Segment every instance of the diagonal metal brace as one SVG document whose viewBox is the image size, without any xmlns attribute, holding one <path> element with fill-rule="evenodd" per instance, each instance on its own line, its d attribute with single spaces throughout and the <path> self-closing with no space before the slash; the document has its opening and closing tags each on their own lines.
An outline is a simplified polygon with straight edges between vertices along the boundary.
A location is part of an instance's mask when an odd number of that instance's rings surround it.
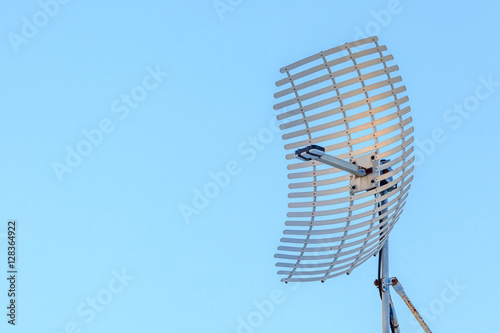
<svg viewBox="0 0 500 333">
<path fill-rule="evenodd" d="M 430 329 L 425 322 L 419 313 L 406 294 L 403 287 L 397 278 L 392 278 L 392 286 L 394 289 L 403 300 L 406 304 L 417 320 L 423 329 L 426 333 L 432 333 Z"/>
</svg>

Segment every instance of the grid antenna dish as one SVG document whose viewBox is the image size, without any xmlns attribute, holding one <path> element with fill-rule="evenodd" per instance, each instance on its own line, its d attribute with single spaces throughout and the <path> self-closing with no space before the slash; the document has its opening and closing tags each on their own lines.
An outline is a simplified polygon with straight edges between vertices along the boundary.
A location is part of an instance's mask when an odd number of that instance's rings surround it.
<svg viewBox="0 0 500 333">
<path fill-rule="evenodd" d="M 285 149 L 290 150 L 310 145 L 320 145 L 333 156 L 369 170 L 369 174 L 364 177 L 346 173 L 316 160 L 293 162 L 287 167 L 290 171 L 288 178 L 294 180 L 289 186 L 290 209 L 284 237 L 275 257 L 282 260 L 277 265 L 283 282 L 323 281 L 350 272 L 380 250 L 401 213 L 410 187 L 413 157 L 411 157 L 413 137 L 407 96 L 402 96 L 406 89 L 401 83 L 401 77 L 393 75 L 399 67 L 391 64 L 392 55 L 385 55 L 386 46 L 379 46 L 376 36 L 336 47 L 301 60 L 281 69 L 288 76 L 275 84 L 280 87 L 286 86 L 274 96 L 284 100 L 274 106 L 275 110 L 286 110 L 277 116 L 284 131 Z M 293 152 L 285 155 L 290 161 L 296 157 Z M 382 170 L 393 170 L 382 175 Z"/>
<path fill-rule="evenodd" d="M 398 66 L 391 64 L 393 57 L 384 53 L 388 47 L 379 45 L 377 37 L 370 37 L 323 51 L 280 69 L 287 76 L 276 82 L 276 86 L 285 88 L 274 95 L 281 101 L 273 107 L 281 112 L 277 117 L 281 124 L 288 159 L 294 161 L 287 166 L 290 171 L 288 178 L 294 180 L 289 186 L 290 210 L 282 243 L 275 257 L 281 260 L 277 264 L 283 282 L 325 281 L 345 273 L 349 274 L 373 255 L 379 254 L 379 273 L 375 284 L 379 289 L 382 301 L 383 333 L 399 333 L 399 326 L 390 294 L 391 285 L 404 300 L 426 333 L 431 332 L 411 302 L 397 279 L 389 276 L 388 237 L 401 214 L 411 185 L 414 157 L 410 156 L 413 151 L 413 143 L 410 109 L 401 76 L 396 76 Z"/>
</svg>

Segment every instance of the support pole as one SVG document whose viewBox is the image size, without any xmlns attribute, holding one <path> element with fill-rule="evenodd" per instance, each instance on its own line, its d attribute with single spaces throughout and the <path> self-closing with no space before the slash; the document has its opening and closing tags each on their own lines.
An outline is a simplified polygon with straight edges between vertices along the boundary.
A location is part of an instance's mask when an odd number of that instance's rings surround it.
<svg viewBox="0 0 500 333">
<path fill-rule="evenodd" d="M 386 283 L 390 279 L 389 272 L 389 240 L 387 239 L 385 243 L 380 252 L 382 263 L 382 274 L 381 278 L 382 288 L 382 313 L 383 317 L 382 319 L 383 329 L 383 333 L 391 333 L 391 323 L 390 325 L 391 317 L 390 319 L 391 306 L 390 285 Z"/>
<path fill-rule="evenodd" d="M 379 254 L 381 261 L 381 280 L 379 281 L 382 293 L 382 315 L 383 333 L 392 333 L 391 324 L 391 300 L 390 291 L 391 279 L 389 273 L 389 237 L 387 233 L 385 242 Z M 378 213 L 381 215 L 385 214 L 388 210 L 387 206 L 388 200 L 386 199 L 381 201 L 380 205 L 385 208 Z M 392 169 L 389 167 L 381 171 L 381 175 L 390 172 Z M 389 158 L 380 160 L 380 165 L 390 162 Z M 381 192 L 381 196 L 393 190 L 392 187 Z M 387 179 L 382 181 L 381 186 L 383 182 L 388 182 L 392 181 L 392 176 Z M 386 217 L 380 219 L 381 224 L 388 218 Z M 394 312 L 392 316 L 396 316 L 393 305 L 392 307 Z M 386 232 L 389 232 L 387 228 Z"/>
</svg>

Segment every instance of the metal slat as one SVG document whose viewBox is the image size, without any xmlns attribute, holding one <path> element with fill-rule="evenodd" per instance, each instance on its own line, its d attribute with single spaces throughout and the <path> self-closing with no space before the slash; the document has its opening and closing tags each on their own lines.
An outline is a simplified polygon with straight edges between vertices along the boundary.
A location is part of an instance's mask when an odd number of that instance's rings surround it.
<svg viewBox="0 0 500 333">
<path fill-rule="evenodd" d="M 351 73 L 357 71 L 358 69 L 362 69 L 366 68 L 389 61 L 393 60 L 393 55 L 390 55 L 367 61 L 354 66 L 353 66 L 330 73 L 293 86 L 275 94 L 275 98 L 279 98 L 295 92 L 315 85 L 331 79 L 336 77 Z"/>
<path fill-rule="evenodd" d="M 332 178 L 324 180 L 320 180 L 315 182 L 293 183 L 290 183 L 289 186 L 290 189 L 307 188 L 305 187 L 322 186 L 329 185 L 345 181 L 347 181 L 350 179 L 350 175 L 344 175 L 346 176 L 341 176 L 336 178 Z"/>
<path fill-rule="evenodd" d="M 413 170 L 413 165 L 410 169 L 406 170 L 404 174 L 400 177 L 393 181 L 383 186 L 374 189 L 369 192 L 360 192 L 353 195 L 340 198 L 333 199 L 320 201 L 308 202 L 292 202 L 288 204 L 288 208 L 303 208 L 317 206 L 326 206 L 339 204 L 361 199 L 365 198 L 366 196 L 373 195 L 377 194 L 386 189 L 399 183 L 402 179 L 407 177 Z M 413 176 L 410 178 L 413 179 Z"/>
<path fill-rule="evenodd" d="M 410 124 L 413 118 L 409 117 L 402 122 L 397 124 L 378 131 L 374 133 L 363 136 L 358 138 L 332 145 L 324 147 L 327 152 L 332 151 L 362 143 L 368 141 L 372 140 L 376 136 L 383 136 L 395 131 L 401 128 Z M 295 158 L 295 154 L 286 154 L 286 158 L 290 160 Z M 319 143 L 324 141 L 315 141 L 311 140 L 311 142 Z M 292 150 L 285 145 L 285 149 Z"/>
<path fill-rule="evenodd" d="M 404 151 L 401 156 L 398 157 L 384 164 L 384 166 L 387 165 L 387 167 L 378 166 L 374 168 L 374 172 L 379 172 L 385 169 L 385 168 L 392 167 L 408 157 L 413 151 L 413 147 L 407 151 Z"/>
<path fill-rule="evenodd" d="M 360 216 L 358 217 L 350 219 L 353 221 L 360 218 L 370 215 L 362 216 L 365 212 L 363 212 L 356 214 L 355 213 L 364 208 L 372 206 L 376 207 L 381 201 L 386 199 L 392 202 L 401 198 L 407 193 L 411 186 L 408 182 L 403 182 L 400 187 L 404 190 L 398 191 L 389 191 L 395 193 L 388 194 L 378 197 L 374 200 L 367 201 L 353 206 L 354 207 L 351 211 L 355 214 L 351 216 Z M 298 221 L 288 220 L 284 223 L 287 227 L 292 226 L 308 226 L 312 224 L 314 226 L 322 226 L 341 223 L 343 221 L 342 218 L 331 218 L 327 220 L 317 220 L 313 221 L 314 223 L 310 221 Z M 335 210 L 331 210 L 325 211 L 325 214 L 314 214 L 315 217 L 323 217 L 344 215 L 348 210 L 344 209 L 349 207 L 342 207 L 344 208 L 339 208 L 333 213 L 331 212 Z M 303 217 L 308 217 L 311 215 L 304 215 Z M 369 211 L 373 213 L 373 210 Z"/>
<path fill-rule="evenodd" d="M 340 258 L 338 255 L 333 254 L 310 256 L 300 256 L 288 254 L 276 254 L 274 257 L 278 259 L 286 260 L 295 261 L 299 260 L 308 262 L 310 261 L 314 261 L 331 259 Z M 331 261 L 327 262 L 298 264 L 290 262 L 279 262 L 274 266 L 281 267 L 287 267 L 304 268 L 331 267 Z M 347 256 L 354 253 L 359 253 L 363 246 L 359 246 L 352 249 L 348 250 L 342 252 L 343 256 Z M 357 255 L 341 259 L 339 259 L 337 262 L 341 263 L 351 261 L 357 257 Z M 368 249 L 373 245 L 378 243 L 379 239 L 376 237 L 366 244 Z"/>
<path fill-rule="evenodd" d="M 361 192 L 354 195 L 348 196 L 341 198 L 322 201 L 312 202 L 296 202 L 288 204 L 289 208 L 302 208 L 316 206 L 322 206 L 348 202 L 352 200 L 358 200 L 367 196 L 375 194 L 387 189 L 392 186 L 398 184 L 401 180 L 407 176 L 413 171 L 413 166 L 409 170 L 405 171 L 402 177 L 399 177 L 391 182 L 383 186 L 376 188 L 369 192 Z"/>
<path fill-rule="evenodd" d="M 279 281 L 287 283 L 290 282 L 311 282 L 324 281 L 329 278 L 324 278 L 321 276 L 322 277 L 308 278 L 283 278 Z M 340 272 L 333 275 L 329 275 L 329 277 L 331 276 L 332 278 L 335 277 L 343 275 L 346 272 L 344 271 Z"/>
<path fill-rule="evenodd" d="M 399 152 L 404 151 L 412 142 L 413 144 L 414 139 L 415 138 L 411 137 L 406 140 L 403 137 L 403 144 L 399 146 L 393 148 L 387 151 L 383 152 L 377 154 L 377 157 L 379 160 L 382 159 L 389 157 Z M 413 147 L 410 148 L 413 150 Z"/>
<path fill-rule="evenodd" d="M 339 266 L 329 270 L 329 273 L 340 271 L 340 272 L 332 275 L 330 274 L 321 277 L 307 278 L 285 278 L 280 281 L 287 282 L 294 282 L 317 281 L 323 281 L 327 279 L 342 275 L 343 274 L 348 273 L 363 263 L 367 260 L 372 256 L 380 251 L 380 249 L 385 242 L 386 238 L 385 235 L 381 235 L 380 239 L 377 238 L 379 245 L 365 252 L 365 254 L 360 257 L 358 263 L 353 263 L 350 269 L 343 270 L 350 265 L 345 265 Z M 386 234 L 389 234 L 392 229 L 395 222 L 390 225 L 386 226 L 388 230 Z M 312 275 L 319 275 L 321 274 L 313 273 Z M 398 221 L 396 220 L 400 217 L 394 219 L 394 221 Z M 308 275 L 306 274 L 299 274 L 302 275 Z M 286 271 L 280 271 L 284 273 Z M 303 272 L 308 272 L 306 271 L 300 271 Z M 279 275 L 285 275 L 281 274 Z"/>
<path fill-rule="evenodd" d="M 394 170 L 385 174 L 379 176 L 375 178 L 375 181 L 378 182 L 388 179 L 390 177 L 392 177 L 400 172 L 405 171 L 403 170 L 414 162 L 414 157 L 411 157 L 409 161 L 405 162 L 404 165 L 401 166 L 397 168 L 394 168 Z"/>
<path fill-rule="evenodd" d="M 342 100 L 362 94 L 363 94 L 369 91 L 374 90 L 400 82 L 401 82 L 401 77 L 397 77 L 387 80 L 382 80 L 378 82 L 365 87 L 358 88 L 354 90 L 329 98 L 305 106 L 277 115 L 283 117 L 282 119 L 286 118 L 305 112 L 309 111 L 338 102 Z"/>
<path fill-rule="evenodd" d="M 294 69 L 316 60 L 321 59 L 322 55 L 326 56 L 351 48 L 378 41 L 376 36 L 371 37 L 348 43 L 318 53 L 298 61 L 288 65 L 280 69 L 280 72 L 283 73 L 288 72 Z"/>
<path fill-rule="evenodd" d="M 408 97 L 404 97 L 395 101 L 397 102 L 391 102 L 369 110 L 353 115 L 349 116 L 344 119 L 340 119 L 333 121 L 320 125 L 315 126 L 308 129 L 304 129 L 297 131 L 291 132 L 283 135 L 282 138 L 286 140 L 311 133 L 324 130 L 330 128 L 332 128 L 354 121 L 373 115 L 377 114 L 381 112 L 386 111 L 397 106 L 408 102 Z"/>
<path fill-rule="evenodd" d="M 336 254 L 326 254 L 306 255 L 300 256 L 295 254 L 291 254 L 277 253 L 274 257 L 278 259 L 288 260 L 293 261 L 301 260 L 302 261 L 308 261 L 327 260 L 334 259 L 340 255 Z M 369 240 L 368 244 L 372 244 L 378 241 L 379 236 L 383 234 L 386 229 L 391 226 L 388 224 L 381 228 L 379 233 L 372 234 L 365 239 L 361 239 L 347 244 L 351 245 L 345 248 L 355 246 L 359 244 L 363 244 L 367 240 Z M 358 247 L 353 249 L 342 252 L 342 254 L 346 254 L 346 255 L 357 252 L 362 247 Z M 336 251 L 340 248 L 337 246 L 333 246 L 333 251 Z M 329 266 L 332 262 L 328 262 Z"/>
<path fill-rule="evenodd" d="M 294 230 L 290 229 L 286 229 L 283 234 L 290 235 L 325 235 L 339 233 L 338 228 L 334 228 L 332 229 L 319 229 L 308 231 L 310 230 L 304 230 L 298 229 Z M 329 243 L 338 242 L 342 240 L 360 237 L 365 235 L 369 233 L 373 229 L 364 230 L 339 237 L 334 237 L 325 239 L 320 243 Z M 396 206 L 380 215 L 365 222 L 367 226 L 368 225 L 383 218 L 389 216 L 393 212 L 399 208 L 398 204 Z M 351 226 L 346 226 L 344 231 L 349 231 Z M 372 215 L 375 211 L 375 210 L 368 215 Z M 323 225 L 331 225 L 329 224 L 320 224 Z M 312 226 L 316 226 L 319 224 L 315 224 Z"/>
<path fill-rule="evenodd" d="M 362 75 L 343 81 L 336 83 L 331 86 L 328 86 L 300 96 L 299 100 L 296 97 L 277 104 L 273 107 L 276 111 L 283 108 L 297 103 L 300 100 L 302 102 L 315 97 L 343 88 L 347 87 L 351 85 L 357 84 L 363 81 L 367 80 L 381 76 L 387 76 L 388 73 L 393 72 L 398 70 L 398 66 L 393 66 L 386 68 L 382 69 Z"/>
<path fill-rule="evenodd" d="M 331 267 L 331 261 L 327 261 L 329 262 L 313 263 L 299 264 L 295 264 L 291 262 L 279 262 L 274 265 L 277 267 L 285 267 L 308 268 Z M 360 253 L 358 252 L 364 248 L 362 246 L 346 251 L 342 251 L 342 257 L 344 257 L 354 253 Z M 283 255 L 279 256 L 275 255 L 275 258 L 287 260 L 291 260 L 295 261 L 300 257 L 291 255 Z M 336 263 L 343 263 L 351 261 L 359 256 L 357 255 L 337 260 Z M 368 241 L 366 248 L 370 250 L 370 246 L 378 243 L 378 239 Z M 334 256 L 329 259 L 341 258 L 337 256 Z M 304 261 L 308 261 L 305 258 Z M 315 260 L 314 258 L 310 260 Z"/>
<path fill-rule="evenodd" d="M 350 187 L 351 186 L 344 186 L 329 190 L 323 190 L 311 192 L 293 192 L 288 194 L 289 199 L 290 198 L 303 198 L 317 196 L 327 195 L 331 195 L 349 191 Z"/>
<path fill-rule="evenodd" d="M 372 206 L 377 207 L 373 209 L 373 210 L 351 215 L 351 217 L 347 217 L 325 220 L 318 221 L 316 220 L 312 222 L 308 221 L 286 221 L 285 225 L 288 226 L 320 226 L 331 225 L 335 224 L 344 223 L 348 221 L 355 221 L 361 219 L 378 212 L 382 210 L 384 206 L 378 207 L 372 202 L 369 203 L 371 204 L 366 206 L 374 205 Z M 352 230 L 369 224 L 377 219 L 372 219 L 365 222 L 339 228 L 338 227 L 336 232 L 342 232 Z M 407 191 L 400 191 L 400 193 L 389 201 L 386 205 L 390 206 L 395 203 L 402 198 L 403 198 Z M 334 230 L 333 228 L 328 230 Z M 312 243 L 311 239 L 309 242 Z M 353 209 L 353 213 L 355 212 Z"/>
<path fill-rule="evenodd" d="M 315 66 L 294 74 L 289 77 L 280 80 L 276 82 L 276 86 L 280 87 L 281 86 L 304 77 L 308 75 L 313 74 L 320 71 L 325 69 L 328 67 L 332 67 L 351 60 L 372 54 L 387 50 L 386 46 L 380 46 L 372 48 L 348 55 L 337 58 L 319 65 Z M 320 57 L 325 57 L 322 53 Z"/>
<path fill-rule="evenodd" d="M 334 272 L 342 271 L 341 275 L 342 274 L 344 274 L 346 268 L 351 267 L 352 263 L 348 263 L 350 264 L 336 265 L 330 269 L 326 270 L 305 270 L 297 271 L 295 275 L 299 276 L 312 275 L 322 275 L 324 276 Z M 373 254 L 371 253 L 363 253 L 362 258 L 362 259 L 367 258 L 368 258 Z M 286 271 L 278 271 L 279 276 L 280 275 L 286 275 Z M 351 261 L 355 261 L 358 257 L 354 257 L 348 261 L 343 261 L 342 263 Z"/>
<path fill-rule="evenodd" d="M 361 107 L 366 105 L 392 96 L 406 91 L 406 87 L 402 86 L 394 89 L 390 91 L 384 92 L 374 96 L 339 107 L 316 114 L 307 116 L 305 118 L 301 119 L 294 120 L 280 125 L 280 129 L 284 130 L 290 128 L 312 122 L 326 117 L 335 115 L 340 113 L 343 111 L 347 111 Z"/>
<path fill-rule="evenodd" d="M 323 275 L 328 274 L 334 272 L 340 271 L 348 267 L 350 267 L 351 263 L 347 264 L 339 265 L 337 265 L 333 268 L 326 270 L 308 270 L 298 271 L 293 275 L 295 276 L 316 275 Z M 286 271 L 278 271 L 278 275 L 282 275 L 286 274 Z M 357 258 L 354 258 L 350 260 L 353 261 Z"/>
<path fill-rule="evenodd" d="M 374 126 L 381 125 L 385 123 L 395 119 L 406 114 L 410 111 L 409 106 L 399 111 L 395 111 L 395 112 L 387 116 L 371 121 L 371 120 L 364 124 L 352 127 L 348 130 L 343 130 L 331 133 L 331 134 L 320 136 L 309 140 L 305 140 L 299 141 L 285 145 L 285 149 L 291 149 L 298 148 L 312 144 L 339 138 L 344 136 L 347 134 L 351 134 L 366 130 Z M 369 111 L 369 115 L 373 114 Z"/>
<path fill-rule="evenodd" d="M 332 245 L 324 247 L 306 248 L 307 252 L 317 253 L 326 252 L 336 251 L 351 247 L 357 245 L 365 243 L 368 237 L 364 238 L 358 239 L 357 240 L 339 245 Z M 391 221 L 393 217 L 386 219 L 383 224 L 377 224 L 374 228 L 373 226 L 373 231 L 378 231 L 370 236 L 370 239 L 375 238 L 383 233 L 383 229 L 388 227 L 389 225 L 387 221 Z M 290 252 L 302 252 L 302 248 L 298 247 L 281 246 L 277 248 L 279 251 Z M 333 258 L 334 259 L 342 256 L 337 253 Z M 337 238 L 342 239 L 342 236 Z M 358 238 L 357 236 L 352 238 Z"/>
<path fill-rule="evenodd" d="M 399 193 L 396 191 L 390 191 L 383 195 L 378 197 L 372 201 L 367 201 L 354 205 L 351 207 L 344 207 L 335 209 L 320 211 L 316 211 L 313 215 L 317 217 L 321 217 L 341 214 L 345 213 L 350 210 L 354 211 L 370 206 L 374 205 L 380 202 L 385 199 L 388 199 Z M 289 212 L 286 217 L 293 218 L 306 217 L 310 217 L 312 213 L 308 211 L 306 212 Z M 407 182 L 403 182 L 401 186 L 403 188 L 411 186 Z M 284 225 L 293 225 L 288 223 L 296 221 L 286 221 Z M 406 189 L 402 191 L 408 191 Z"/>
<path fill-rule="evenodd" d="M 371 243 L 372 248 L 368 247 L 368 250 L 363 252 L 366 254 L 362 254 L 359 258 L 361 262 L 365 258 L 371 256 L 379 251 L 381 246 L 380 244 L 383 244 L 384 239 L 386 234 L 390 232 L 394 224 L 387 224 L 381 229 L 379 229 L 379 232 L 373 235 L 372 235 L 371 239 L 374 239 L 379 245 L 374 247 Z M 352 267 L 354 263 L 353 264 L 338 266 L 328 271 L 332 272 L 338 271 L 350 266 Z M 306 272 L 299 275 L 319 275 L 316 273 L 312 273 L 308 274 L 307 272 L 314 272 L 316 271 L 305 270 L 300 271 L 302 272 Z M 352 244 L 357 243 L 357 244 L 364 243 L 362 239 L 348 244 Z M 351 259 L 350 261 L 356 260 L 356 256 L 350 257 Z M 336 256 L 332 258 L 335 259 L 342 257 Z M 298 260 L 306 260 L 302 258 Z M 347 251 L 346 251 L 342 253 L 347 253 Z M 389 231 L 386 233 L 387 229 Z M 310 260 L 315 260 L 314 258 Z M 343 271 L 344 273 L 347 271 Z M 283 272 L 285 271 L 280 271 Z"/>
<path fill-rule="evenodd" d="M 362 256 L 358 257 L 359 261 L 356 263 L 345 265 L 340 266 L 336 266 L 328 271 L 329 273 L 336 272 L 340 271 L 341 272 L 332 275 L 310 278 L 285 278 L 281 280 L 284 282 L 294 282 L 317 281 L 323 281 L 327 279 L 335 277 L 346 273 L 357 267 L 372 256 L 379 251 L 385 241 L 385 235 L 390 233 L 395 222 L 385 226 L 384 230 L 374 236 L 380 236 L 380 240 L 378 237 L 375 239 L 378 241 L 379 245 L 371 248 L 370 250 L 364 252 Z M 303 270 L 302 273 L 296 275 L 323 275 L 326 273 L 319 274 L 314 271 L 309 271 L 314 273 L 308 274 L 308 270 Z M 284 271 L 280 271 L 279 275 L 288 275 Z M 397 221 L 396 217 L 393 221 Z M 387 230 L 388 229 L 387 233 L 383 233 Z M 351 269 L 344 269 L 348 267 Z M 399 214 L 402 212 L 400 210 Z"/>
<path fill-rule="evenodd" d="M 297 269 L 304 268 L 314 268 L 329 267 L 331 266 L 331 262 L 324 263 L 318 264 L 301 264 L 285 263 L 281 263 L 281 262 L 276 265 L 278 267 L 284 267 L 289 268 L 296 267 Z M 350 262 L 356 259 L 357 255 L 349 257 L 347 257 L 342 259 L 338 259 L 335 263 L 340 264 Z M 279 271 L 278 274 L 280 274 Z M 359 248 L 358 251 L 359 253 Z M 302 270 L 297 270 L 300 271 Z"/>
</svg>

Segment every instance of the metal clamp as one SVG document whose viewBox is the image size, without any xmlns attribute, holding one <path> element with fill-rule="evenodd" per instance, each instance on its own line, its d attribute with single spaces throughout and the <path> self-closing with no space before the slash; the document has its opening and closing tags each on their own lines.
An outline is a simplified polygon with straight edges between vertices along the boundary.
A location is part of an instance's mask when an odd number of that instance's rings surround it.
<svg viewBox="0 0 500 333">
<path fill-rule="evenodd" d="M 427 325 L 422 317 L 417 310 L 415 306 L 414 306 L 405 292 L 403 287 L 396 277 L 390 278 L 383 278 L 379 280 L 375 280 L 374 284 L 379 288 L 381 283 L 382 290 L 386 293 L 391 285 L 396 292 L 403 300 L 417 320 L 423 329 L 427 333 L 432 333 L 430 329 Z"/>
</svg>

